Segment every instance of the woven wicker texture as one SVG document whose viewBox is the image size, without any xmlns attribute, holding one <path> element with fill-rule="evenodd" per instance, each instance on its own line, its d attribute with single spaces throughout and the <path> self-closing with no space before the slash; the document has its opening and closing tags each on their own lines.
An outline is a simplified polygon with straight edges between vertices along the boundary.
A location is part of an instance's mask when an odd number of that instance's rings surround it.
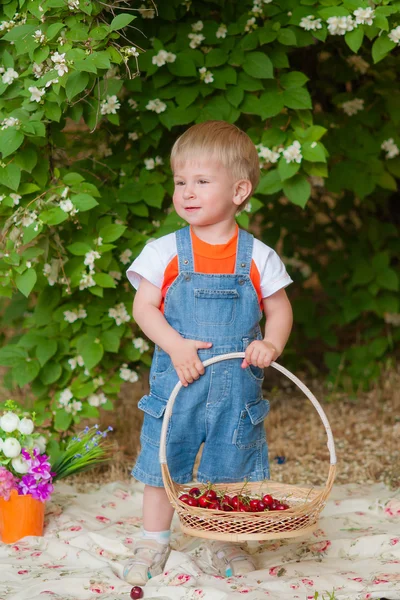
<svg viewBox="0 0 400 600">
<path fill-rule="evenodd" d="M 256 512 L 228 512 L 188 506 L 178 498 L 189 491 L 193 484 L 179 485 L 172 480 L 166 460 L 166 434 L 174 403 L 181 386 L 180 382 L 176 385 L 169 398 L 164 417 L 160 445 L 160 462 L 165 489 L 171 503 L 178 515 L 182 529 L 187 534 L 204 538 L 234 541 L 276 539 L 274 538 L 304 536 L 312 532 L 317 526 L 319 516 L 326 502 L 334 481 L 336 466 L 336 459 L 333 436 L 328 420 L 322 408 L 310 390 L 295 376 L 282 366 L 272 362 L 271 366 L 283 373 L 301 389 L 316 409 L 326 430 L 328 440 L 327 444 L 330 455 L 330 466 L 325 486 L 321 489 L 280 483 L 269 480 L 258 482 L 213 484 L 213 490 L 232 496 L 242 494 L 253 497 L 258 497 L 269 494 L 290 506 L 287 510 Z M 215 357 L 204 362 L 205 367 L 218 361 L 245 357 L 243 353 L 238 352 Z"/>
</svg>

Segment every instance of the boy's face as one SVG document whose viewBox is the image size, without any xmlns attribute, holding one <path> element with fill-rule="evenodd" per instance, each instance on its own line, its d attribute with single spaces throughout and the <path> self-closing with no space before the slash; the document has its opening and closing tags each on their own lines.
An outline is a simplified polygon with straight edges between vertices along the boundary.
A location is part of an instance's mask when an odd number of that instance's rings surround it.
<svg viewBox="0 0 400 600">
<path fill-rule="evenodd" d="M 174 166 L 174 181 L 175 185 L 173 197 L 174 207 L 179 216 L 191 225 L 201 227 L 215 224 L 233 218 L 241 201 L 236 192 L 237 184 L 233 176 L 219 161 L 199 157 L 199 160 L 180 162 Z"/>
</svg>

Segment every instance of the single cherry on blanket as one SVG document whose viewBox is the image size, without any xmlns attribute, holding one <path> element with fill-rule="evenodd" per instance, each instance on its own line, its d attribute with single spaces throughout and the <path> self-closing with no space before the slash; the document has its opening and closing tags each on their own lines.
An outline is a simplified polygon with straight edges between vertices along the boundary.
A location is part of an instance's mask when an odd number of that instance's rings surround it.
<svg viewBox="0 0 400 600">
<path fill-rule="evenodd" d="M 139 586 L 133 586 L 130 592 L 130 598 L 133 600 L 143 598 L 144 593 L 142 588 Z"/>
</svg>

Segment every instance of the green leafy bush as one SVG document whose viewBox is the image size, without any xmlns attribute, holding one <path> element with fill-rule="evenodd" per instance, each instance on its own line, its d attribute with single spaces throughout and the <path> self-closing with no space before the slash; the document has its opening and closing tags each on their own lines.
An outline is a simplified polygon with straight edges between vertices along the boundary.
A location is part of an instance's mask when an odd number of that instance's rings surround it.
<svg viewBox="0 0 400 600">
<path fill-rule="evenodd" d="M 236 123 L 248 132 L 258 149 L 262 171 L 261 182 L 249 206 L 237 219 L 244 228 L 251 222 L 264 242 L 277 246 L 296 282 L 291 293 L 295 310 L 295 329 L 284 361 L 294 365 L 311 364 L 326 368 L 332 383 L 359 386 L 374 380 L 399 338 L 398 272 L 399 240 L 395 197 L 400 169 L 397 128 L 400 120 L 398 85 L 400 29 L 400 4 L 388 1 L 374 3 L 374 8 L 362 0 L 289 0 L 228 3 L 173 0 L 159 4 L 157 15 L 152 4 L 130 7 L 119 1 L 107 4 L 92 0 L 11 0 L 3 3 L 0 27 L 0 216 L 2 228 L 0 267 L 4 344 L 0 352 L 0 364 L 10 367 L 5 378 L 7 387 L 31 385 L 38 417 L 57 436 L 67 436 L 84 417 L 97 417 L 100 407 L 110 411 L 123 381 L 137 381 L 139 368 L 150 365 L 149 347 L 131 321 L 132 292 L 123 272 L 148 239 L 168 233 L 182 224 L 169 209 L 172 187 L 168 156 L 173 141 L 190 123 L 217 118 Z"/>
</svg>

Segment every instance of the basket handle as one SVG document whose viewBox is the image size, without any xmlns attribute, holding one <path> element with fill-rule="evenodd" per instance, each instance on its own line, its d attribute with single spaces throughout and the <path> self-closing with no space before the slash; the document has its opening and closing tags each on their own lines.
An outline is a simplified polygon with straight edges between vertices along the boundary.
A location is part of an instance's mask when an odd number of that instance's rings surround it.
<svg viewBox="0 0 400 600">
<path fill-rule="evenodd" d="M 330 456 L 330 464 L 335 466 L 336 462 L 335 446 L 331 428 L 326 415 L 318 401 L 312 393 L 298 378 L 285 368 L 275 362 L 271 362 L 270 366 L 284 374 L 304 393 L 313 405 L 320 417 L 327 433 L 327 445 Z M 166 464 L 166 441 L 168 426 L 171 416 L 174 403 L 182 384 L 179 380 L 172 391 L 167 403 L 162 425 L 160 444 L 159 458 L 161 464 Z M 233 352 L 213 357 L 204 361 L 202 366 L 206 367 L 220 361 L 236 358 L 241 359 L 245 357 L 245 352 Z"/>
</svg>

